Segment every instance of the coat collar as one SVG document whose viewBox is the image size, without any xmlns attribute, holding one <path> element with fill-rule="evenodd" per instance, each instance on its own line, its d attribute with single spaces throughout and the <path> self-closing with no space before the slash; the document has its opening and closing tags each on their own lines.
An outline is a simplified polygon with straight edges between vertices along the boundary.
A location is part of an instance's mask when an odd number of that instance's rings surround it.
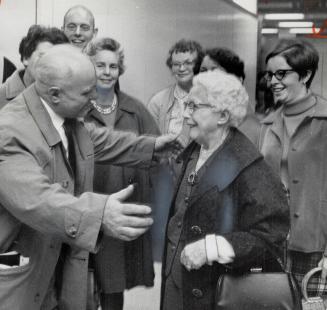
<svg viewBox="0 0 327 310">
<path fill-rule="evenodd" d="M 198 183 L 198 185 L 194 192 L 196 196 L 204 191 L 214 186 L 217 186 L 219 191 L 222 191 L 230 185 L 246 167 L 247 167 L 262 156 L 245 136 L 235 128 L 231 128 L 231 131 L 222 146 L 214 152 L 213 157 L 211 157 L 205 165 L 205 171 Z M 196 148 L 197 143 L 193 142 L 188 146 L 182 155 L 186 165 L 187 160 Z"/>
<path fill-rule="evenodd" d="M 130 97 L 126 94 L 120 91 L 119 90 L 116 94 L 117 96 L 118 102 L 117 113 L 116 111 L 115 125 L 116 125 L 125 112 L 131 114 L 136 114 L 137 110 L 135 106 L 131 104 L 130 103 Z M 92 109 L 89 113 L 90 117 L 95 119 L 103 126 L 107 125 L 106 124 L 101 114 L 93 108 Z"/>
<path fill-rule="evenodd" d="M 282 140 L 283 134 L 283 120 L 281 115 L 283 110 L 283 106 L 282 106 L 274 112 L 270 114 L 260 122 L 264 125 L 270 126 L 272 132 L 279 137 L 280 140 Z M 307 98 L 310 99 L 312 98 L 312 96 L 314 97 L 316 101 L 316 105 L 314 107 L 314 111 L 312 115 L 308 115 L 305 119 L 311 119 L 315 118 L 320 119 L 327 118 L 327 100 L 317 95 L 313 94 Z"/>
<path fill-rule="evenodd" d="M 23 74 L 24 70 L 16 70 L 7 80 L 4 85 L 5 85 L 5 89 L 6 97 L 7 100 L 11 100 L 16 97 L 21 93 L 23 92 L 26 87 L 25 86 L 20 76 L 20 74 Z"/>
<path fill-rule="evenodd" d="M 313 95 L 317 101 L 317 103 L 315 106 L 315 110 L 311 117 L 314 118 L 327 118 L 327 100 L 315 94 L 311 94 Z M 262 124 L 266 124 L 269 125 L 273 124 L 280 115 L 282 113 L 283 107 L 282 105 L 280 108 L 279 108 L 275 111 L 271 113 L 265 118 L 261 121 Z"/>
<path fill-rule="evenodd" d="M 55 128 L 48 113 L 42 103 L 40 97 L 35 88 L 34 84 L 33 84 L 25 90 L 22 94 L 25 100 L 25 102 L 35 122 L 39 128 L 46 140 L 49 146 L 53 146 L 62 141 L 59 134 Z"/>
</svg>

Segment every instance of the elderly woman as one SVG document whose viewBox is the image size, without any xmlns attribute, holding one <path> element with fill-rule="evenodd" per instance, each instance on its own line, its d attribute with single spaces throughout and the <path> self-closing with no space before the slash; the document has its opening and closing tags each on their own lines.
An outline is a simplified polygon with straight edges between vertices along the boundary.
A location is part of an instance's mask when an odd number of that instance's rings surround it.
<svg viewBox="0 0 327 310">
<path fill-rule="evenodd" d="M 138 134 L 159 134 L 155 121 L 142 103 L 136 99 L 116 89 L 118 78 L 125 72 L 124 59 L 124 54 L 118 42 L 110 38 L 100 38 L 90 42 L 87 48 L 87 52 L 94 64 L 97 78 L 97 99 L 93 103 L 93 109 L 86 119 L 100 126 L 105 126 L 120 130 L 132 131 Z M 100 285 L 101 295 L 101 305 L 103 310 L 110 309 L 110 310 L 123 309 L 123 291 L 137 285 L 152 286 L 154 277 L 150 235 L 147 233 L 140 238 L 131 242 L 125 242 L 105 236 L 103 246 L 94 257 L 96 278 Z M 129 200 L 142 203 L 149 202 L 150 189 L 149 178 L 149 172 L 135 169 L 111 166 L 95 165 L 94 191 L 108 194 L 116 192 L 133 183 L 137 183 L 137 188 Z"/>
<path fill-rule="evenodd" d="M 288 267 L 300 284 L 304 274 L 317 265 L 322 259 L 327 243 L 327 159 L 327 101 L 311 92 L 310 86 L 318 66 L 319 57 L 317 52 L 312 45 L 307 42 L 296 39 L 288 40 L 284 39 L 278 42 L 275 48 L 266 57 L 266 71 L 265 76 L 268 84 L 271 89 L 276 104 L 281 104 L 280 108 L 263 120 L 260 149 L 265 158 L 278 173 L 289 195 L 291 226 L 288 243 L 289 256 Z M 309 287 L 309 292 L 316 294 L 317 285 L 319 281 L 319 273 Z M 327 261 L 324 259 L 324 277 L 327 267 Z"/>
<path fill-rule="evenodd" d="M 201 310 L 215 309 L 214 303 L 215 289 L 219 275 L 226 270 L 226 263 L 229 269 L 246 271 L 255 266 L 277 268 L 276 261 L 269 252 L 280 253 L 282 244 L 288 232 L 289 212 L 285 195 L 278 176 L 273 173 L 253 144 L 236 128 L 246 114 L 248 98 L 246 91 L 237 78 L 220 70 L 201 73 L 194 79 L 184 115 L 190 128 L 190 137 L 194 140 L 181 155 L 183 167 L 171 208 L 166 233 L 166 244 L 163 265 L 163 273 L 161 310 L 180 310 L 184 309 Z"/>
<path fill-rule="evenodd" d="M 239 57 L 239 56 L 229 49 L 225 48 L 215 47 L 217 48 L 210 48 L 205 50 L 204 57 L 201 64 L 200 68 L 200 72 L 204 72 L 219 69 L 231 74 L 237 77 L 243 84 L 245 79 L 244 63 Z M 258 144 L 259 135 L 260 129 L 260 124 L 258 118 L 254 114 L 253 109 L 248 105 L 247 115 L 239 126 L 239 130 L 243 133 L 256 145 Z"/>
</svg>

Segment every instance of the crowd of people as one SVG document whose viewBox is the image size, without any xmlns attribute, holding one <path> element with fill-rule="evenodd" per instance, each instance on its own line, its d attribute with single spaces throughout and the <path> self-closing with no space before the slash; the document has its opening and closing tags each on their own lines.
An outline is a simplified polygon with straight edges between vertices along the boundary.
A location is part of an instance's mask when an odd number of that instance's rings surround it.
<svg viewBox="0 0 327 310">
<path fill-rule="evenodd" d="M 63 19 L 62 29 L 32 24 L 19 46 L 20 59 L 24 67 L 13 72 L 0 87 L 0 269 L 0 309 L 23 310 L 85 309 L 122 310 L 124 305 L 124 290 L 137 286 L 154 286 L 154 260 L 162 261 L 160 310 L 215 310 L 215 290 L 218 277 L 227 271 L 244 272 L 258 266 L 270 271 L 280 271 L 280 261 L 300 285 L 305 274 L 316 266 L 322 267 L 322 272 L 309 281 L 309 294 L 327 296 L 326 276 L 327 272 L 327 187 L 327 143 L 324 135 L 327 131 L 327 101 L 309 89 L 318 67 L 319 54 L 309 42 L 296 39 L 282 39 L 266 57 L 266 69 L 261 76 L 273 99 L 273 107 L 261 121 L 251 109 L 247 92 L 243 84 L 246 77 L 244 62 L 232 51 L 222 46 L 205 49 L 195 40 L 179 39 L 168 52 L 166 64 L 175 82 L 153 95 L 145 104 L 125 92 L 118 79 L 126 71 L 124 51 L 120 43 L 111 37 L 98 37 L 93 12 L 79 4 L 69 9 Z"/>
</svg>

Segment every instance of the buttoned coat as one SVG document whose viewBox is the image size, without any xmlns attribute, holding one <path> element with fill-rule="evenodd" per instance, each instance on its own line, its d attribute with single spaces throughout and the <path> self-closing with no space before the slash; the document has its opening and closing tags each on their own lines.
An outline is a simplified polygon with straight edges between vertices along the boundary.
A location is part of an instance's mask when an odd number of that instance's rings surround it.
<svg viewBox="0 0 327 310">
<path fill-rule="evenodd" d="M 107 196 L 91 193 L 93 181 L 94 159 L 98 162 L 134 165 L 147 167 L 152 159 L 154 137 L 137 137 L 130 133 L 119 133 L 77 121 L 74 133 L 74 140 L 76 156 L 76 167 L 75 178 L 73 182 L 72 171 L 66 158 L 59 134 L 53 125 L 49 115 L 42 104 L 33 84 L 14 100 L 12 104 L 5 106 L 0 112 L 0 198 L 1 202 L 0 217 L 2 222 L 6 220 L 5 225 L 0 225 L 0 245 L 1 251 L 15 250 L 29 258 L 28 264 L 8 269 L 0 269 L 0 308 L 13 310 L 38 309 L 53 309 L 55 303 L 48 290 L 53 278 L 63 243 L 66 244 L 66 258 L 60 262 L 62 272 L 57 279 L 59 309 L 80 310 L 85 309 L 86 301 L 86 281 L 88 265 L 88 251 L 95 252 L 98 246 L 98 238 Z M 2 236 L 11 237 L 10 242 Z"/>
<path fill-rule="evenodd" d="M 133 241 L 126 242 L 108 237 L 104 237 L 103 243 L 99 251 L 95 256 L 96 275 L 101 288 L 104 293 L 120 292 L 138 285 L 153 286 L 153 280 L 154 276 L 151 239 L 150 232 L 146 232 L 145 234 Z M 101 165 L 95 164 L 94 187 L 95 192 L 110 194 L 116 192 L 133 183 L 137 183 L 137 189 L 127 201 L 143 203 L 150 203 L 150 171 L 139 169 L 109 165 Z M 144 134 L 153 135 L 159 135 L 159 131 L 153 118 L 142 103 L 136 99 L 120 91 L 117 92 L 118 105 L 114 125 L 114 129 L 122 131 L 131 131 L 138 135 Z M 91 121 L 98 126 L 107 126 L 101 114 L 94 109 L 87 116 L 87 121 Z"/>
<path fill-rule="evenodd" d="M 238 272 L 248 270 L 252 267 L 263 267 L 270 269 L 269 263 L 273 263 L 274 267 L 278 266 L 270 253 L 271 251 L 278 255 L 281 253 L 281 246 L 286 237 L 289 227 L 289 211 L 284 190 L 278 177 L 266 163 L 253 144 L 241 133 L 236 129 L 231 129 L 231 132 L 224 143 L 212 156 L 205 165 L 205 172 L 196 182 L 187 203 L 187 207 L 183 219 L 180 241 L 185 245 L 203 238 L 208 234 L 215 234 L 223 236 L 233 247 L 235 254 L 234 262 L 226 266 L 215 263 L 211 266 L 206 264 L 199 269 L 188 271 L 183 267 L 182 276 L 183 309 L 202 310 L 213 310 L 216 284 L 220 274 L 224 272 Z M 182 176 L 186 169 L 188 161 L 199 145 L 194 142 L 185 151 L 182 156 L 183 161 Z M 174 211 L 174 204 L 181 179 L 180 179 L 170 212 L 170 218 Z M 164 296 L 165 280 L 166 276 L 163 272 L 162 298 Z M 166 270 L 166 253 L 163 262 L 163 270 Z M 179 264 L 179 257 L 174 261 Z M 271 250 L 267 251 L 268 246 Z"/>
<path fill-rule="evenodd" d="M 321 97 L 313 95 L 316 100 L 316 104 L 314 108 L 314 113 L 304 119 L 290 139 L 289 151 L 287 156 L 289 179 L 291 226 L 289 241 L 288 243 L 289 249 L 306 253 L 315 252 L 323 252 L 327 243 L 327 142 L 327 101 Z M 279 175 L 282 156 L 282 144 L 284 132 L 283 127 L 283 120 L 281 116 L 283 106 L 262 121 L 262 128 L 260 142 L 260 149 L 266 160 Z"/>
</svg>

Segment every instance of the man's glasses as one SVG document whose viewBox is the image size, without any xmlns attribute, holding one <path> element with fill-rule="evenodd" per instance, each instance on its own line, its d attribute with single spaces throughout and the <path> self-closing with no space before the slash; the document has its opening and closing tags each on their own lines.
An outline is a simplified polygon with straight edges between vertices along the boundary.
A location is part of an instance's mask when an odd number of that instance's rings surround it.
<svg viewBox="0 0 327 310">
<path fill-rule="evenodd" d="M 79 27 L 81 32 L 86 32 L 90 30 L 92 28 L 89 25 L 85 24 L 77 25 L 73 23 L 69 23 L 66 27 L 70 32 L 76 32 L 76 31 L 79 25 Z"/>
<path fill-rule="evenodd" d="M 177 68 L 181 68 L 183 66 L 187 68 L 193 67 L 195 63 L 195 60 L 191 61 L 192 60 L 187 60 L 183 62 L 172 62 L 172 67 Z"/>
<path fill-rule="evenodd" d="M 264 76 L 265 79 L 270 82 L 272 80 L 273 76 L 279 81 L 283 80 L 287 73 L 291 72 L 295 72 L 295 71 L 290 69 L 284 70 L 281 69 L 274 72 L 269 71 L 265 71 Z"/>
</svg>

